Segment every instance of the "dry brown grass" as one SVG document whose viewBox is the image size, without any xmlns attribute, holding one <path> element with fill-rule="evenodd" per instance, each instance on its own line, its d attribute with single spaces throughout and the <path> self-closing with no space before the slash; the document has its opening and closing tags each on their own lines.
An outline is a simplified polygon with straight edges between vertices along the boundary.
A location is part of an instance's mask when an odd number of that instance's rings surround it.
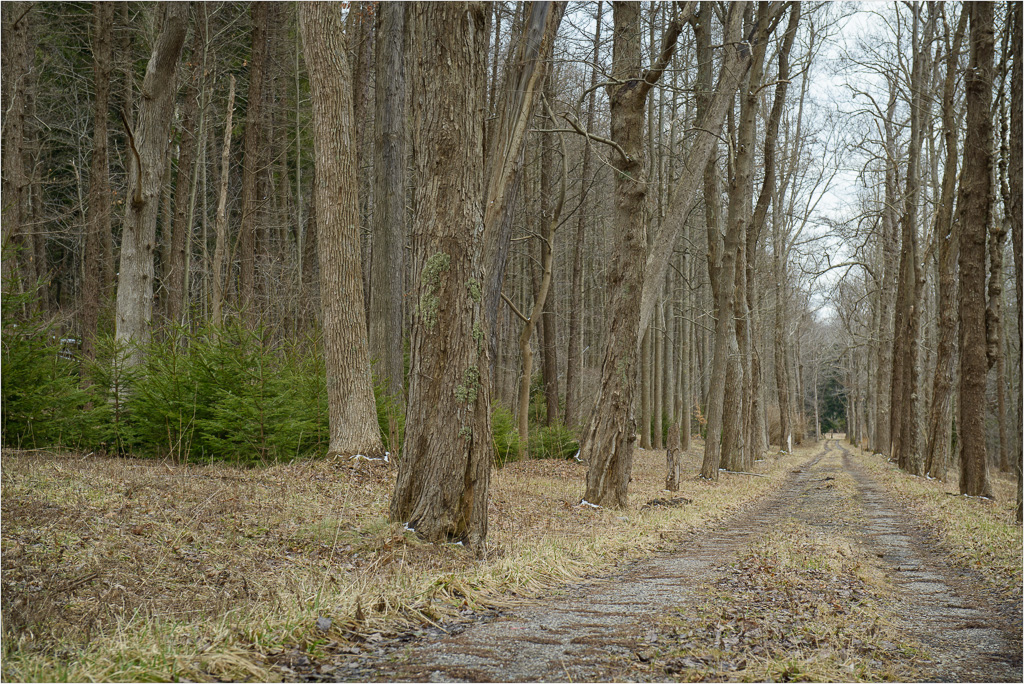
<svg viewBox="0 0 1024 684">
<path fill-rule="evenodd" d="M 428 546 L 386 519 L 395 471 L 379 464 L 347 461 L 304 461 L 262 469 L 243 469 L 221 465 L 186 467 L 151 461 L 5 452 L 2 459 L 3 679 L 10 680 L 275 679 L 277 656 L 296 647 L 313 653 L 346 648 L 347 641 L 420 624 L 438 624 L 470 609 L 500 606 L 665 546 L 673 535 L 723 517 L 773 487 L 799 453 L 780 462 L 758 464 L 770 477 L 724 476 L 717 485 L 696 480 L 701 450 L 684 457 L 685 480 L 678 495 L 693 500 L 686 507 L 639 510 L 646 501 L 664 497 L 664 451 L 636 451 L 630 508 L 616 512 L 578 506 L 586 469 L 573 461 L 524 461 L 493 472 L 487 557 L 479 561 L 459 546 Z M 327 632 L 317 629 L 318 616 L 332 620 Z"/>
</svg>

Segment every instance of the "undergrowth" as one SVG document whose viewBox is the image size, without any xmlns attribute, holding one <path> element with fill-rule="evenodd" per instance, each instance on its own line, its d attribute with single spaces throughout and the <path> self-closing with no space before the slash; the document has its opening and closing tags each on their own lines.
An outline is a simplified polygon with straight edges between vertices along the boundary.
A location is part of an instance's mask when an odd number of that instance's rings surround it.
<svg viewBox="0 0 1024 684">
<path fill-rule="evenodd" d="M 24 314 L 17 296 L 3 294 L 3 446 L 15 448 L 77 449 L 83 452 L 165 458 L 176 463 L 205 463 L 220 461 L 249 465 L 265 465 L 326 454 L 329 440 L 328 408 L 322 337 L 313 334 L 291 342 L 262 326 L 250 328 L 237 322 L 191 330 L 171 327 L 136 350 L 106 334 L 97 340 L 94 359 L 70 351 L 57 326 Z M 563 425 L 543 426 L 544 398 L 541 391 L 533 396 L 529 445 L 521 445 L 512 414 L 496 403 L 492 419 L 496 465 L 504 465 L 528 454 L 534 458 L 571 458 L 579 449 L 575 434 Z M 399 459 L 405 431 L 404 396 L 392 397 L 380 379 L 373 379 L 378 425 L 385 449 Z M 136 351 L 142 363 L 132 368 L 126 360 Z"/>
</svg>

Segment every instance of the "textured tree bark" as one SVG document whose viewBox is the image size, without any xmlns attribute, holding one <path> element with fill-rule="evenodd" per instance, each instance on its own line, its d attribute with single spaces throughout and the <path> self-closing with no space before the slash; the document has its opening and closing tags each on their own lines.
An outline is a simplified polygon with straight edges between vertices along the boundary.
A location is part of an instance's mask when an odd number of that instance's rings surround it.
<svg viewBox="0 0 1024 684">
<path fill-rule="evenodd" d="M 383 452 L 373 393 L 362 291 L 354 129 L 349 67 L 344 45 L 341 18 L 335 7 L 329 3 L 305 3 L 300 6 L 300 24 L 311 88 L 316 174 L 313 200 L 317 207 L 317 235 L 330 431 L 329 454 L 377 456 Z"/>
<path fill-rule="evenodd" d="M 271 2 L 257 2 L 252 5 L 251 61 L 249 71 L 243 152 L 241 188 L 241 215 L 237 242 L 238 276 L 238 310 L 250 321 L 255 319 L 255 267 L 257 234 L 259 230 L 262 191 L 260 177 L 264 165 L 263 152 L 265 139 L 263 134 L 264 118 L 263 95 L 268 47 L 268 16 L 271 9 Z"/>
<path fill-rule="evenodd" d="M 721 259 L 717 277 L 718 283 L 715 294 L 717 318 L 707 417 L 707 436 L 701 474 L 705 479 L 717 480 L 719 468 L 724 459 L 726 466 L 733 465 L 734 448 L 742 449 L 743 434 L 732 434 L 742 428 L 742 420 L 736 420 L 732 417 L 740 407 L 737 400 L 730 400 L 729 411 L 726 411 L 726 400 L 729 388 L 738 393 L 743 370 L 734 365 L 730 369 L 730 360 L 737 345 L 736 337 L 737 287 L 738 269 L 743 268 L 742 258 L 746 225 L 739 204 L 745 199 L 730 191 L 729 218 L 721 248 Z M 751 158 L 741 165 L 737 158 L 735 188 L 747 187 L 752 163 Z M 759 21 L 753 50 L 763 56 L 767 27 Z M 746 126 L 751 111 L 741 111 L 741 138 L 746 141 L 751 133 Z M 735 25 L 726 35 L 732 40 L 740 27 Z M 730 10 L 730 17 L 743 9 L 734 5 Z M 705 106 L 710 108 L 714 106 L 714 97 Z M 709 257 L 712 243 L 709 236 Z M 745 297 L 743 289 L 738 292 Z"/>
<path fill-rule="evenodd" d="M 545 424 L 550 427 L 557 424 L 560 407 L 557 350 L 557 284 L 552 275 L 557 224 L 552 222 L 552 217 L 561 212 L 561 203 L 553 195 L 555 183 L 553 176 L 553 158 L 554 152 L 553 133 L 544 133 L 543 156 L 541 168 L 541 192 L 542 224 L 549 227 L 540 243 L 541 260 L 544 265 L 542 277 L 547 280 L 547 289 L 544 293 L 543 307 L 539 315 L 543 323 L 537 340 L 542 353 L 542 372 L 546 411 Z M 555 128 L 557 124 L 549 104 L 556 98 L 550 73 L 544 80 L 544 101 L 551 128 Z M 562 186 L 564 190 L 567 173 L 562 173 Z M 549 64 L 547 70 L 552 71 Z M 564 202 L 564 192 L 561 196 Z"/>
<path fill-rule="evenodd" d="M 683 24 L 675 20 L 668 29 L 656 64 L 646 71 L 641 68 L 640 5 L 627 2 L 614 2 L 613 76 L 616 83 L 608 87 L 611 112 L 611 137 L 623 152 L 614 156 L 612 166 L 616 170 L 614 224 L 618 231 L 612 247 L 607 279 L 608 291 L 616 293 L 612 302 L 597 400 L 581 440 L 581 457 L 589 463 L 585 499 L 599 506 L 625 507 L 637 432 L 634 410 L 641 328 L 635 299 L 642 293 L 646 248 L 643 209 L 646 190 L 643 141 L 645 105 L 650 88 L 661 76 L 671 57 Z"/>
<path fill-rule="evenodd" d="M 881 215 L 881 227 L 882 233 L 879 249 L 882 265 L 882 275 L 878 299 L 879 315 L 878 342 L 876 362 L 877 366 L 876 417 L 878 425 L 874 450 L 888 456 L 891 452 L 893 435 L 892 414 L 893 397 L 899 396 L 893 371 L 893 360 L 900 355 L 894 345 L 901 338 L 894 338 L 894 304 L 896 293 L 893 286 L 896 273 L 896 256 L 899 252 L 899 244 L 896 226 L 895 209 L 898 196 L 896 164 L 897 160 L 896 137 L 894 122 L 897 99 L 896 85 L 889 82 L 890 95 L 883 124 L 886 150 L 885 197 Z"/>
<path fill-rule="evenodd" d="M 1021 63 L 1022 23 L 1022 6 L 1011 2 L 1008 6 L 1008 20 L 1012 34 L 1010 43 L 1013 59 L 1011 82 L 1011 94 L 1010 148 L 1013 152 L 1008 170 L 1009 198 L 1007 212 L 1013 239 L 1013 253 L 1016 276 L 1017 326 L 1018 360 L 1024 359 L 1024 302 L 1022 298 L 1022 269 L 1024 265 L 1024 170 L 1024 158 L 1020 153 L 1024 145 L 1024 83 Z M 1024 483 L 1024 450 L 1018 445 L 1015 467 L 1018 487 L 1017 494 L 1016 519 L 1020 523 L 1024 517 Z M 1022 413 L 1022 393 L 1018 390 L 1016 413 L 1018 436 L 1020 440 Z"/>
<path fill-rule="evenodd" d="M 110 2 L 96 2 L 93 8 L 94 20 L 92 40 L 94 83 L 94 108 L 92 154 L 90 161 L 89 202 L 86 224 L 84 267 L 82 290 L 82 349 L 84 356 L 94 358 L 100 309 L 107 299 L 110 283 L 103 278 L 110 269 L 102 246 L 111 239 L 111 199 L 107 150 L 109 97 L 112 54 L 111 34 L 113 23 L 114 4 Z"/>
<path fill-rule="evenodd" d="M 681 424 L 681 447 L 684 452 L 688 452 L 691 446 L 692 421 L 693 411 L 692 364 L 691 359 L 695 357 L 695 345 L 691 329 L 691 317 L 693 313 L 692 301 L 693 297 L 690 286 L 690 257 L 688 251 L 682 255 L 682 270 L 686 277 L 686 281 L 682 284 L 684 292 L 682 303 L 680 383 L 680 405 L 679 420 Z"/>
<path fill-rule="evenodd" d="M 592 147 L 590 141 L 584 148 L 581 174 L 582 184 L 581 204 L 578 212 L 573 255 L 569 311 L 569 337 L 567 355 L 565 424 L 571 428 L 576 427 L 581 418 L 581 395 L 580 382 L 582 373 L 583 307 L 582 296 L 584 267 L 583 262 L 587 220 L 586 202 L 594 174 L 592 167 Z M 602 10 L 603 2 L 599 0 L 596 12 L 596 24 L 593 48 L 593 65 L 591 71 L 587 109 L 586 130 L 591 131 L 594 126 Z"/>
<path fill-rule="evenodd" d="M 651 378 L 651 330 L 649 329 L 643 333 L 640 351 L 640 422 L 639 428 L 640 448 L 645 449 L 652 449 L 651 431 L 652 405 Z"/>
<path fill-rule="evenodd" d="M 677 423 L 672 423 L 668 429 L 666 449 L 666 469 L 667 469 L 665 490 L 674 491 L 679 491 L 680 473 L 680 456 L 682 449 L 681 444 L 679 427 Z"/>
<path fill-rule="evenodd" d="M 223 142 L 221 152 L 218 201 L 215 225 L 215 244 L 212 262 L 211 305 L 211 321 L 216 328 L 223 324 L 223 310 L 225 303 L 226 281 L 224 272 L 228 240 L 227 205 L 230 165 L 230 154 L 235 93 L 235 78 L 232 74 L 229 79 L 229 90 Z"/>
<path fill-rule="evenodd" d="M 409 19 L 418 67 L 414 70 L 412 116 L 419 123 L 413 139 L 418 185 L 413 233 L 413 253 L 417 309 L 413 317 L 409 397 L 404 448 L 391 508 L 391 520 L 404 523 L 425 539 L 436 542 L 461 541 L 480 549 L 487 535 L 487 505 L 490 468 L 494 455 L 490 424 L 490 377 L 488 372 L 486 326 L 482 302 L 484 210 L 482 141 L 486 70 L 486 8 L 483 3 L 452 2 L 411 4 Z"/>
<path fill-rule="evenodd" d="M 946 155 L 936 220 L 936 234 L 938 242 L 939 337 L 933 381 L 932 401 L 927 434 L 924 474 L 943 479 L 950 460 L 952 433 L 952 401 L 957 358 L 956 353 L 957 327 L 957 286 L 956 271 L 960 225 L 952 220 L 956 186 L 957 170 L 958 132 L 954 100 L 962 40 L 967 21 L 968 11 L 966 7 L 962 10 L 947 56 L 941 109 L 943 138 Z"/>
<path fill-rule="evenodd" d="M 967 108 L 963 166 L 961 180 L 962 216 L 959 253 L 960 283 L 959 311 L 960 387 L 958 434 L 961 447 L 959 488 L 962 494 L 991 497 L 993 493 L 988 474 L 985 426 L 985 390 L 987 371 L 985 328 L 985 244 L 991 209 L 990 203 L 992 166 L 991 151 L 992 132 L 991 113 L 994 42 L 993 20 L 994 2 L 977 2 L 969 5 L 971 59 L 965 82 Z"/>
<path fill-rule="evenodd" d="M 155 238 L 158 207 L 167 154 L 167 143 L 174 111 L 173 104 L 176 91 L 176 68 L 187 29 L 188 3 L 169 3 L 162 6 L 163 15 L 162 28 L 150 58 L 143 83 L 141 103 L 135 129 L 128 128 L 130 155 L 133 159 L 129 170 L 125 220 L 123 224 L 116 310 L 116 340 L 129 346 L 125 360 L 128 366 L 138 365 L 142 359 L 140 347 L 150 339 L 150 327 L 152 319 Z"/>
<path fill-rule="evenodd" d="M 180 324 L 183 312 L 187 262 L 186 250 L 190 249 L 190 240 L 192 231 L 194 167 L 198 139 L 202 136 L 203 130 L 197 130 L 200 92 L 199 85 L 202 74 L 199 55 L 202 50 L 202 35 L 197 29 L 193 35 L 192 66 L 189 71 L 180 127 L 180 142 L 175 190 L 173 224 L 171 231 L 169 249 L 169 259 L 164 271 L 164 287 L 166 291 L 165 315 L 172 324 Z"/>
<path fill-rule="evenodd" d="M 772 260 L 774 285 L 774 336 L 773 347 L 777 396 L 780 420 L 780 450 L 786 444 L 790 431 L 790 420 L 788 388 L 784 348 L 784 275 L 782 262 L 783 240 L 781 236 L 781 213 L 776 205 L 777 188 L 776 149 L 783 108 L 788 90 L 790 72 L 789 59 L 800 17 L 800 3 L 794 3 L 790 9 L 789 21 L 778 56 L 777 81 L 772 108 L 769 115 L 765 136 L 763 164 L 765 171 L 761 189 L 752 217 L 751 230 L 756 236 L 762 233 L 766 224 L 769 205 L 773 210 L 773 256 Z"/>
<path fill-rule="evenodd" d="M 32 64 L 31 51 L 29 47 L 29 33 L 33 4 L 5 3 L 2 7 L 4 37 L 0 51 L 3 63 L 2 96 L 3 115 L 2 206 L 2 275 L 3 289 L 8 292 L 10 279 L 20 273 L 16 254 L 27 220 L 28 178 L 23 165 L 23 152 L 25 147 L 26 83 Z"/>
<path fill-rule="evenodd" d="M 912 44 L 914 53 L 910 86 L 911 92 L 911 131 L 907 158 L 903 214 L 901 220 L 902 241 L 896 334 L 901 341 L 896 346 L 902 350 L 902 358 L 894 359 L 894 379 L 899 372 L 898 384 L 901 390 L 898 410 L 893 410 L 893 430 L 899 429 L 899 439 L 894 441 L 894 455 L 901 468 L 914 475 L 922 475 L 924 471 L 924 458 L 920 448 L 919 401 L 919 349 L 921 329 L 921 305 L 925 278 L 918 254 L 918 210 L 921 190 L 920 165 L 923 143 L 923 130 L 930 113 L 930 104 L 931 44 L 935 18 L 934 12 L 930 12 L 926 22 L 923 39 L 919 37 L 920 5 L 914 5 Z"/>
<path fill-rule="evenodd" d="M 1006 399 L 1006 389 L 1008 382 L 1005 365 L 1003 312 L 1004 306 L 1004 254 L 1009 222 L 1005 217 L 1003 221 L 993 220 L 988 231 L 988 247 L 989 267 L 986 316 L 986 352 L 989 370 L 995 369 L 997 437 L 997 462 L 999 471 L 1009 472 L 1009 440 L 1007 428 Z M 1009 186 L 1003 184 L 1008 169 L 1005 161 L 1009 154 L 1004 142 L 1006 127 L 1005 100 L 1005 86 L 1007 63 L 1004 57 L 1000 63 L 1000 84 L 997 94 L 996 109 L 1000 127 L 993 141 L 998 143 L 998 155 L 993 148 L 993 156 L 998 156 L 999 163 L 996 170 L 999 189 L 1004 197 L 1009 194 Z M 1009 29 L 1003 31 L 1003 55 L 1007 57 Z"/>
<path fill-rule="evenodd" d="M 401 398 L 403 391 L 403 345 L 402 300 L 404 289 L 404 244 L 406 233 L 406 143 L 406 108 L 404 52 L 405 5 L 398 3 L 383 3 L 377 8 L 376 75 L 374 170 L 374 217 L 371 274 L 369 339 L 371 355 L 378 363 L 377 372 L 393 397 Z"/>
</svg>

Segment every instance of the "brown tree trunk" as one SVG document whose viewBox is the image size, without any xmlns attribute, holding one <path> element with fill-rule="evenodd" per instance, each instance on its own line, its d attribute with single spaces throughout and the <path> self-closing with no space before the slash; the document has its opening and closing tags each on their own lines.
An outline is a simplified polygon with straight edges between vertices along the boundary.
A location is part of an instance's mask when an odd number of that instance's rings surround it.
<svg viewBox="0 0 1024 684">
<path fill-rule="evenodd" d="M 613 8 L 615 26 L 612 75 L 616 83 L 608 87 L 611 112 L 611 138 L 622 151 L 613 157 L 612 167 L 616 169 L 614 221 L 617 233 L 612 246 L 607 278 L 608 291 L 617 293 L 612 301 L 597 401 L 581 440 L 581 458 L 588 462 L 585 500 L 596 505 L 622 507 L 626 505 L 636 431 L 634 405 L 640 324 L 636 297 L 642 292 L 646 246 L 643 210 L 646 190 L 643 141 L 645 105 L 650 88 L 661 76 L 671 57 L 683 23 L 675 20 L 667 31 L 656 64 L 646 71 L 641 69 L 640 5 L 628 2 L 615 2 Z"/>
<path fill-rule="evenodd" d="M 719 466 L 724 462 L 727 468 L 743 464 L 743 422 L 734 418 L 735 413 L 742 410 L 739 399 L 732 399 L 726 412 L 726 396 L 730 393 L 742 394 L 743 370 L 737 358 L 729 369 L 731 353 L 738 345 L 737 335 L 745 335 L 742 323 L 737 327 L 736 316 L 745 313 L 746 295 L 744 280 L 746 264 L 744 258 L 750 187 L 753 169 L 753 139 L 757 107 L 755 93 L 763 72 L 763 59 L 767 40 L 768 18 L 759 13 L 752 51 L 747 90 L 741 101 L 740 119 L 738 135 L 741 151 L 736 157 L 733 181 L 730 187 L 729 215 L 722 251 L 716 298 L 717 324 L 708 412 L 707 436 L 701 476 L 707 479 L 717 479 Z"/>
<path fill-rule="evenodd" d="M 300 24 L 311 88 L 316 174 L 313 200 L 317 207 L 317 235 L 330 427 L 330 454 L 377 456 L 383 452 L 374 399 L 363 302 L 358 217 L 357 176 L 350 78 L 340 16 L 331 3 L 305 3 L 300 6 Z"/>
<path fill-rule="evenodd" d="M 894 281 L 897 276 L 896 256 L 900 252 L 895 213 L 898 192 L 896 176 L 897 155 L 895 125 L 894 121 L 897 99 L 896 85 L 889 82 L 890 94 L 884 122 L 886 160 L 885 181 L 885 195 L 881 218 L 881 241 L 879 247 L 882 264 L 882 274 L 878 301 L 879 317 L 877 364 L 876 418 L 878 422 L 876 433 L 877 442 L 873 447 L 876 452 L 890 456 L 893 444 L 893 398 L 902 395 L 896 385 L 898 380 L 893 374 L 893 360 L 900 355 L 894 346 L 901 338 L 894 336 L 894 301 L 896 296 Z"/>
<path fill-rule="evenodd" d="M 227 281 L 224 273 L 228 243 L 227 200 L 230 165 L 230 154 L 235 93 L 235 77 L 231 74 L 226 112 L 224 137 L 221 153 L 217 212 L 215 222 L 215 245 L 211 268 L 212 272 L 211 297 L 211 319 L 214 326 L 218 327 L 222 325 Z"/>
<path fill-rule="evenodd" d="M 961 179 L 960 286 L 959 310 L 960 388 L 958 434 L 961 447 L 960 490 L 962 494 L 991 497 L 993 492 L 989 479 L 986 453 L 985 398 L 987 370 L 985 330 L 985 248 L 988 224 L 991 218 L 992 132 L 991 111 L 994 44 L 993 26 L 994 2 L 978 2 L 969 4 L 971 60 L 965 79 L 967 111 L 963 167 Z"/>
<path fill-rule="evenodd" d="M 538 2 L 530 4 L 529 13 L 520 35 L 514 44 L 514 58 L 506 60 L 506 71 L 496 127 L 488 134 L 485 174 L 484 258 L 486 277 L 483 288 L 489 333 L 489 358 L 493 361 L 497 355 L 497 321 L 505 269 L 512 238 L 512 216 L 509 210 L 519 186 L 528 126 L 536 101 L 543 89 L 544 80 L 548 71 L 545 64 L 552 54 L 554 41 L 565 9 L 564 2 Z"/>
<path fill-rule="evenodd" d="M 186 255 L 191 246 L 193 205 L 194 164 L 198 142 L 201 138 L 203 131 L 198 129 L 199 103 L 200 94 L 199 83 L 203 75 L 198 56 L 202 50 L 202 35 L 197 29 L 193 36 L 192 55 L 180 126 L 180 143 L 174 201 L 174 213 L 168 253 L 169 258 L 164 267 L 164 283 L 166 302 L 165 312 L 168 319 L 173 325 L 182 323 L 188 259 Z"/>
<path fill-rule="evenodd" d="M 404 53 L 404 15 L 406 6 L 401 3 L 383 3 L 378 7 L 376 50 L 376 76 L 374 168 L 374 217 L 371 273 L 369 337 L 371 357 L 377 361 L 377 374 L 386 385 L 391 396 L 401 398 L 403 390 L 403 345 L 402 300 L 404 289 L 404 244 L 406 233 L 406 146 L 405 141 L 406 107 Z"/>
<path fill-rule="evenodd" d="M 123 226 L 117 294 L 116 339 L 126 344 L 144 345 L 149 339 L 153 300 L 154 254 L 158 205 L 167 157 L 167 143 L 174 111 L 173 104 L 176 91 L 176 69 L 187 28 L 188 2 L 163 4 L 162 28 L 150 58 L 142 88 L 143 95 L 134 131 L 124 120 L 128 134 L 131 160 L 128 181 L 125 222 Z M 138 346 L 128 350 L 126 361 L 129 365 L 137 365 L 142 359 Z"/>
<path fill-rule="evenodd" d="M 391 508 L 391 519 L 406 524 L 424 538 L 433 542 L 462 541 L 477 548 L 486 538 L 489 473 L 494 454 L 490 425 L 490 377 L 488 372 L 486 330 L 482 301 L 484 207 L 482 113 L 485 108 L 486 50 L 486 7 L 481 3 L 452 2 L 411 4 L 409 19 L 418 64 L 413 81 L 413 120 L 418 122 L 414 145 L 418 184 L 413 235 L 413 252 L 416 311 L 412 327 L 410 384 L 404 448 Z"/>
<path fill-rule="evenodd" d="M 105 264 L 104 244 L 111 239 L 111 196 L 107 153 L 108 119 L 112 54 L 111 34 L 113 22 L 114 4 L 110 2 L 96 2 L 94 6 L 94 26 L 92 40 L 94 67 L 94 111 L 92 153 L 90 161 L 89 202 L 84 251 L 85 266 L 82 287 L 82 349 L 84 356 L 94 358 L 100 310 L 108 295 L 109 284 L 103 280 L 108 269 Z"/>
<path fill-rule="evenodd" d="M 666 449 L 666 468 L 667 472 L 665 489 L 674 492 L 679 490 L 680 474 L 681 448 L 680 432 L 678 423 L 673 423 L 668 429 Z"/>
<path fill-rule="evenodd" d="M 924 471 L 924 459 L 920 449 L 920 428 L 918 420 L 920 387 L 918 366 L 924 274 L 918 253 L 917 219 L 921 188 L 920 171 L 924 127 L 930 114 L 930 99 L 926 91 L 930 89 L 931 57 L 931 42 L 936 13 L 932 12 L 926 22 L 923 39 L 919 38 L 919 30 L 921 5 L 914 5 L 912 46 L 914 53 L 910 86 L 911 92 L 911 126 L 904 197 L 904 209 L 901 222 L 902 242 L 900 276 L 897 298 L 897 348 L 902 350 L 902 358 L 894 358 L 894 378 L 899 375 L 898 384 L 901 390 L 898 407 L 893 407 L 894 429 L 899 428 L 899 438 L 894 445 L 900 450 L 893 454 L 901 468 L 914 475 L 922 475 Z"/>
<path fill-rule="evenodd" d="M 938 241 L 939 339 L 933 381 L 932 403 L 929 418 L 925 455 L 924 474 L 943 479 L 950 460 L 952 429 L 953 380 L 956 369 L 957 309 L 957 287 L 956 270 L 959 241 L 959 222 L 952 221 L 957 175 L 958 132 L 954 99 L 959 57 L 968 11 L 966 6 L 961 12 L 951 46 L 947 48 L 946 66 L 941 113 L 946 155 L 936 221 L 935 235 Z"/>
<path fill-rule="evenodd" d="M 1010 42 L 1013 59 L 1011 82 L 1011 94 L 1010 150 L 1012 154 L 1008 170 L 1009 199 L 1007 209 L 1013 240 L 1013 253 L 1016 277 L 1018 362 L 1024 358 L 1024 302 L 1022 291 L 1024 259 L 1024 161 L 1021 151 L 1024 146 L 1024 82 L 1021 61 L 1021 45 L 1024 38 L 1024 22 L 1022 18 L 1022 6 L 1018 3 L 1008 3 L 1008 23 L 1012 33 Z M 1015 467 L 1017 479 L 1017 495 L 1016 518 L 1019 523 L 1024 515 L 1024 451 L 1018 444 Z M 1016 422 L 1018 438 L 1021 433 L 1022 392 L 1017 391 Z"/>
<path fill-rule="evenodd" d="M 236 256 L 239 264 L 237 302 L 239 312 L 249 320 L 255 320 L 256 264 L 257 233 L 260 229 L 262 197 L 261 178 L 264 162 L 263 153 L 265 138 L 263 134 L 264 120 L 263 94 L 268 48 L 268 20 L 272 2 L 257 2 L 252 5 L 251 61 L 249 71 L 243 151 L 240 209 L 241 213 Z"/>
<path fill-rule="evenodd" d="M 3 179 L 2 188 L 2 279 L 4 291 L 8 291 L 10 278 L 19 275 L 17 252 L 27 221 L 28 179 L 23 164 L 23 153 L 25 148 L 26 104 L 26 84 L 32 65 L 32 51 L 29 44 L 29 34 L 33 5 L 29 3 L 3 3 L 2 8 L 3 24 L 2 61 L 3 153 L 2 168 Z"/>
<path fill-rule="evenodd" d="M 594 181 L 594 174 L 592 166 L 592 147 L 588 140 L 583 152 L 581 179 L 582 187 L 574 242 L 569 309 L 569 337 L 567 354 L 566 393 L 564 423 L 572 429 L 581 421 L 581 377 L 583 369 L 582 354 L 583 345 L 582 300 L 584 265 L 583 261 L 588 212 L 586 211 L 589 190 Z M 599 0 L 596 11 L 596 24 L 593 48 L 593 62 L 590 78 L 586 125 L 586 130 L 591 131 L 594 127 L 602 12 L 603 2 Z"/>
</svg>

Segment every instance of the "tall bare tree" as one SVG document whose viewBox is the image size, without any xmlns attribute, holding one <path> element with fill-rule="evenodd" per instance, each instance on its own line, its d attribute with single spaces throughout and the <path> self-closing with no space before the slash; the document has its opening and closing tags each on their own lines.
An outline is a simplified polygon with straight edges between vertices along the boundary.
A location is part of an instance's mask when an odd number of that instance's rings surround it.
<svg viewBox="0 0 1024 684">
<path fill-rule="evenodd" d="M 950 458 L 952 433 L 953 379 L 956 367 L 957 311 L 957 289 L 956 268 L 959 244 L 959 222 L 953 222 L 953 214 L 958 164 L 958 129 L 956 121 L 955 95 L 962 41 L 968 18 L 968 10 L 965 5 L 961 13 L 951 40 L 947 39 L 941 113 L 945 159 L 941 189 L 935 223 L 935 234 L 938 241 L 939 339 L 933 380 L 932 403 L 929 417 L 925 455 L 924 474 L 934 477 L 943 477 Z"/>
<path fill-rule="evenodd" d="M 487 534 L 488 486 L 494 451 L 490 427 L 490 375 L 488 371 L 486 325 L 482 301 L 484 216 L 483 139 L 487 46 L 485 3 L 446 2 L 410 5 L 409 23 L 416 63 L 412 83 L 412 115 L 418 126 L 413 135 L 417 188 L 412 236 L 416 310 L 413 317 L 409 394 L 404 447 L 390 514 L 430 541 L 462 541 L 479 549 Z"/>
<path fill-rule="evenodd" d="M 109 250 L 111 239 L 111 200 L 108 158 L 108 119 L 112 54 L 112 33 L 114 6 L 112 2 L 98 2 L 94 4 L 94 27 L 92 36 L 94 83 L 94 112 L 92 150 L 90 165 L 89 205 L 86 220 L 84 267 L 82 289 L 82 352 L 89 357 L 94 356 L 100 308 L 108 296 Z"/>
<path fill-rule="evenodd" d="M 988 226 L 991 220 L 992 134 L 991 112 L 994 50 L 994 2 L 978 2 L 969 4 L 971 66 L 965 76 L 966 102 L 966 133 L 961 181 L 960 247 L 959 346 L 960 353 L 958 438 L 961 446 L 960 464 L 960 492 L 973 496 L 993 496 L 986 455 L 985 394 L 987 371 L 985 324 L 985 250 Z"/>
<path fill-rule="evenodd" d="M 18 272 L 16 252 L 28 219 L 28 179 L 23 163 L 23 151 L 25 146 L 26 86 L 32 65 L 29 34 L 33 3 L 16 4 L 7 3 L 2 6 L 4 40 L 0 52 L 3 61 L 2 98 L 3 117 L 2 206 L 2 277 L 4 290 L 8 289 L 8 280 Z"/>
<path fill-rule="evenodd" d="M 581 440 L 581 457 L 588 461 L 585 500 L 596 505 L 625 507 L 637 431 L 633 404 L 636 393 L 640 319 L 636 299 L 643 287 L 646 250 L 644 207 L 646 188 L 644 168 L 644 119 L 648 94 L 668 65 L 683 27 L 692 12 L 693 4 L 689 2 L 668 27 L 655 62 L 646 71 L 642 66 L 642 36 L 639 3 L 615 2 L 613 6 L 614 23 L 612 84 L 607 87 L 611 114 L 611 140 L 617 149 L 611 166 L 616 170 L 614 222 L 617 227 L 607 278 L 608 290 L 617 294 L 612 301 L 597 401 Z"/>
<path fill-rule="evenodd" d="M 303 3 L 300 7 L 300 22 L 307 68 L 310 73 L 316 171 L 313 202 L 316 206 L 318 254 L 330 425 L 330 454 L 375 456 L 383 452 L 373 393 L 363 301 L 354 133 L 355 125 L 351 98 L 350 73 L 343 37 L 343 26 L 336 5 L 326 3 Z"/>
<path fill-rule="evenodd" d="M 565 389 L 565 408 L 564 421 L 567 426 L 574 427 L 580 420 L 582 360 L 583 317 L 582 302 L 583 275 L 584 267 L 583 262 L 587 220 L 586 201 L 594 178 L 592 145 L 588 141 L 583 153 L 581 176 L 581 192 L 573 250 L 569 311 L 569 335 Z M 599 0 L 596 10 L 595 31 L 593 46 L 593 63 L 591 69 L 586 119 L 586 130 L 593 130 L 595 119 L 598 70 L 603 2 Z"/>
<path fill-rule="evenodd" d="M 401 3 L 383 3 L 378 7 L 376 49 L 376 87 L 374 133 L 374 213 L 373 217 L 369 339 L 371 354 L 378 362 L 377 371 L 393 397 L 401 397 L 403 388 L 403 346 L 402 305 L 404 265 L 403 259 L 406 230 L 406 90 L 404 55 L 405 5 Z"/>
<path fill-rule="evenodd" d="M 258 2 L 252 4 L 251 60 L 249 68 L 241 184 L 241 217 L 237 241 L 238 279 L 238 310 L 248 317 L 254 313 L 256 286 L 256 263 L 257 235 L 260 229 L 262 198 L 261 178 L 265 160 L 265 124 L 263 94 L 266 76 L 269 45 L 268 36 L 268 23 L 272 2 Z"/>
<path fill-rule="evenodd" d="M 125 219 L 123 227 L 117 292 L 116 339 L 125 344 L 143 344 L 149 340 L 153 300 L 154 256 L 158 207 L 168 148 L 167 143 L 173 116 L 177 65 L 186 34 L 189 3 L 180 2 L 160 5 L 157 11 L 162 12 L 162 28 L 150 57 L 142 87 L 140 106 L 134 129 L 121 111 L 128 138 L 130 158 Z M 137 348 L 129 350 L 126 360 L 129 365 L 136 365 L 142 360 Z"/>
</svg>

